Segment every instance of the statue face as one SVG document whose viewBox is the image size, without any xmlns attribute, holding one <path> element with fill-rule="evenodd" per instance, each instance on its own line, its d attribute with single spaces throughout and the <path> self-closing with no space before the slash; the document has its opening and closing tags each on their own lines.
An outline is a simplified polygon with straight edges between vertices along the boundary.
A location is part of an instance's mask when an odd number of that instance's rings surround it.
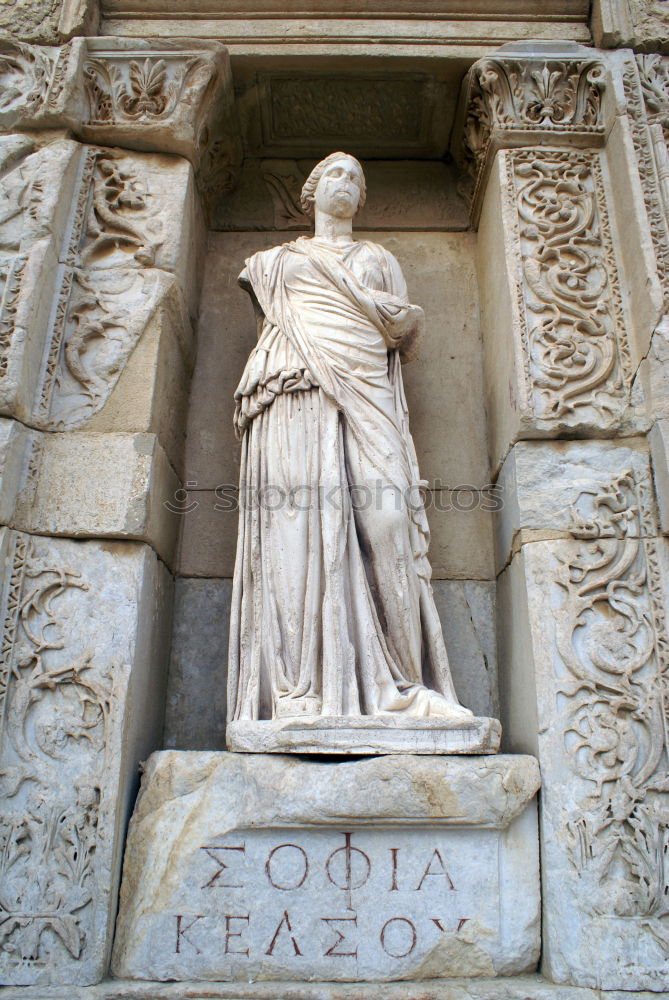
<svg viewBox="0 0 669 1000">
<path fill-rule="evenodd" d="M 361 193 L 362 178 L 360 168 L 350 157 L 343 156 L 328 165 L 321 176 L 314 194 L 314 204 L 316 208 L 332 216 L 339 218 L 352 218 L 356 213 Z"/>
</svg>

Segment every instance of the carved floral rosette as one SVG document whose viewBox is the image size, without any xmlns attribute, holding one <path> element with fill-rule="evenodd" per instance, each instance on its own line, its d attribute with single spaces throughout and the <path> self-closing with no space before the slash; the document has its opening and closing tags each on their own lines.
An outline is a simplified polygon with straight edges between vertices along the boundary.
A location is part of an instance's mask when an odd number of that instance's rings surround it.
<svg viewBox="0 0 669 1000">
<path fill-rule="evenodd" d="M 19 985 L 40 981 L 56 968 L 69 975 L 98 931 L 107 904 L 105 891 L 99 885 L 101 868 L 109 865 L 101 821 L 108 823 L 115 810 L 115 783 L 108 779 L 115 769 L 109 733 L 117 711 L 117 663 L 101 658 L 94 648 L 73 652 L 61 618 L 64 608 L 83 603 L 75 595 L 88 595 L 90 585 L 80 572 L 59 560 L 51 542 L 4 530 L 9 572 L 5 583 L 2 646 L 0 653 L 0 777 L 4 805 L 0 833 L 0 965 L 3 982 Z"/>
<path fill-rule="evenodd" d="M 626 58 L 623 70 L 623 81 L 626 105 L 636 154 L 644 201 L 660 279 L 664 290 L 665 308 L 669 308 L 669 155 L 668 151 L 669 135 L 669 57 L 654 54 Z"/>
<path fill-rule="evenodd" d="M 656 537 L 649 480 L 631 469 L 605 486 L 582 493 L 572 510 L 571 543 L 553 543 L 552 602 L 556 656 L 553 679 L 544 692 L 544 739 L 556 741 L 553 750 L 541 750 L 546 800 L 544 804 L 548 865 L 564 869 L 566 898 L 557 906 L 547 898 L 548 936 L 565 932 L 551 927 L 559 905 L 573 906 L 572 890 L 578 897 L 580 935 L 602 935 L 606 952 L 601 958 L 609 967 L 595 976 L 603 988 L 656 988 L 669 958 L 669 777 L 669 637 L 667 633 L 660 546 L 667 544 Z M 545 590 L 548 584 L 546 571 L 537 561 L 533 585 Z M 650 978 L 632 985 L 621 982 L 627 974 Z M 576 881 L 555 857 L 564 856 Z M 627 942 L 618 957 L 616 940 Z M 572 776 L 563 775 L 565 764 Z"/>
<path fill-rule="evenodd" d="M 506 175 L 506 217 L 511 220 L 509 236 L 515 245 L 515 277 L 517 326 L 522 343 L 523 371 L 531 413 L 541 427 L 589 424 L 608 428 L 620 421 L 627 407 L 633 372 L 603 183 L 599 152 L 525 149 L 503 153 Z"/>
<path fill-rule="evenodd" d="M 478 60 L 469 72 L 465 86 L 465 101 L 461 158 L 464 167 L 474 182 L 472 200 L 477 203 L 486 168 L 499 148 L 563 143 L 592 146 L 604 144 L 602 100 L 606 77 L 604 63 L 593 58 L 517 58 L 499 55 Z"/>
</svg>

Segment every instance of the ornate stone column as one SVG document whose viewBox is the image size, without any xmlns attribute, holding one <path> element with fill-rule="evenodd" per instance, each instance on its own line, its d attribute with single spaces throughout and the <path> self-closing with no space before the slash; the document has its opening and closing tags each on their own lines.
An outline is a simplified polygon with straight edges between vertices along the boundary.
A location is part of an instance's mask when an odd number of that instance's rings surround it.
<svg viewBox="0 0 669 1000">
<path fill-rule="evenodd" d="M 139 762 L 160 745 L 178 519 L 163 505 L 180 487 L 188 390 L 194 355 L 192 319 L 196 309 L 204 228 L 199 189 L 229 181 L 235 151 L 229 66 L 225 49 L 217 43 L 76 38 L 60 47 L 41 47 L 10 40 L 0 42 L 0 164 L 3 186 L 0 220 L 0 405 L 2 592 L 3 637 L 0 658 L 0 776 L 5 804 L 0 835 L 0 976 L 6 984 L 92 984 L 102 979 L 108 968 L 125 829 L 137 782 Z"/>
<path fill-rule="evenodd" d="M 665 151 L 652 124 L 641 73 L 646 63 L 628 53 L 607 54 L 565 44 L 557 48 L 531 43 L 511 46 L 473 65 L 464 85 L 460 161 L 472 176 L 472 218 L 479 226 L 480 277 L 491 457 L 505 494 L 497 534 L 502 719 L 508 750 L 535 753 L 542 770 L 541 823 L 543 906 L 543 973 L 553 981 L 607 989 L 658 990 L 669 973 L 669 930 L 667 924 L 667 698 L 669 694 L 666 613 L 669 553 L 658 519 L 653 474 L 663 503 L 656 456 L 650 463 L 648 435 L 664 460 L 662 426 L 666 396 L 666 226 L 662 176 Z"/>
</svg>

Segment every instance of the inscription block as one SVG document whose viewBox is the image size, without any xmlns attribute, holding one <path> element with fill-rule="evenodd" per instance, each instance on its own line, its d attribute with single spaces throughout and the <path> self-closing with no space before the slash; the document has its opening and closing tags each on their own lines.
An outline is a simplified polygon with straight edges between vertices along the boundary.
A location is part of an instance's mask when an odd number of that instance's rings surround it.
<svg viewBox="0 0 669 1000">
<path fill-rule="evenodd" d="M 305 979 L 361 981 L 512 974 L 535 969 L 539 947 L 539 884 L 536 816 L 533 799 L 539 782 L 534 758 L 503 756 L 462 760 L 405 755 L 323 765 L 289 757 L 164 751 L 150 758 L 128 840 L 113 972 L 123 978 L 190 980 Z"/>
</svg>

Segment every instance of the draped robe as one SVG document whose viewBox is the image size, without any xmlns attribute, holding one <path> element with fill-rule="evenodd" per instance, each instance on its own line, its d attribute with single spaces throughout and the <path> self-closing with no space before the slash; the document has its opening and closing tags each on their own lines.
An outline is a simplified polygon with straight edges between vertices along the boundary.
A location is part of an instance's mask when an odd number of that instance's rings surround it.
<svg viewBox="0 0 669 1000">
<path fill-rule="evenodd" d="M 361 241 L 338 245 L 316 238 L 304 238 L 251 256 L 239 279 L 254 295 L 263 326 L 236 393 L 235 427 L 242 440 L 239 526 L 230 629 L 228 712 L 230 721 L 286 717 L 380 715 L 447 716 L 470 714 L 457 703 L 430 581 L 427 520 L 418 490 L 420 483 L 401 376 L 400 355 L 411 355 L 422 328 L 423 311 L 410 304 L 397 260 L 379 245 Z"/>
</svg>

